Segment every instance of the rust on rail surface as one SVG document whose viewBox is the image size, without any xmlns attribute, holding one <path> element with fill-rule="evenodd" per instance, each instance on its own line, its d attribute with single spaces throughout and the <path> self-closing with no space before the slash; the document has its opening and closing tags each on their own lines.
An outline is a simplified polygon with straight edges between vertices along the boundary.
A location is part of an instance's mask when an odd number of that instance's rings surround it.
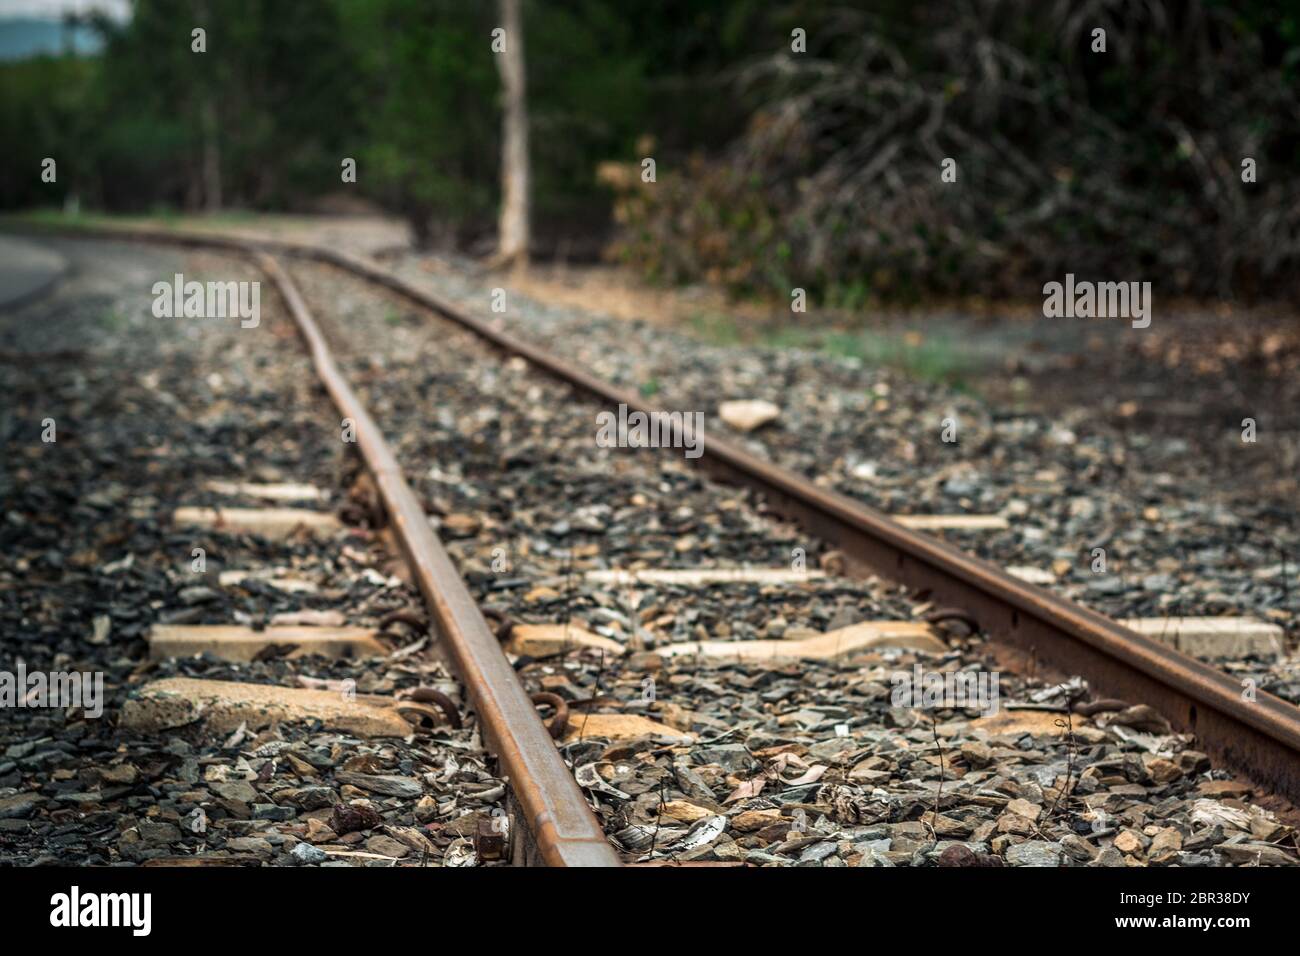
<svg viewBox="0 0 1300 956">
<path fill-rule="evenodd" d="M 320 331 L 295 285 L 275 259 L 261 251 L 253 255 L 263 271 L 274 281 L 306 341 L 317 372 L 342 416 L 353 419 L 359 450 L 374 481 L 390 523 L 429 608 L 434 627 L 469 692 L 486 744 L 498 756 L 515 797 L 527 817 L 529 832 L 545 864 L 572 866 L 616 866 L 620 863 L 503 652 L 444 548 L 432 531 L 427 518 L 377 426 L 336 365 Z"/>
<path fill-rule="evenodd" d="M 292 280 L 267 250 L 298 251 L 279 243 L 259 243 L 227 236 L 105 226 L 43 226 L 34 231 L 85 237 L 154 242 L 221 249 L 252 258 L 276 285 L 309 350 L 316 371 L 340 414 L 354 422 L 359 451 L 376 487 L 393 530 L 430 611 L 434 629 L 468 691 L 486 746 L 498 757 L 514 798 L 526 821 L 527 833 L 516 835 L 516 860 L 553 866 L 617 867 L 622 865 L 555 746 L 554 741 L 429 522 L 378 427 L 337 366 L 319 328 Z M 4 224 L 26 229 L 32 224 L 11 220 Z"/>
<path fill-rule="evenodd" d="M 1291 800 L 1300 803 L 1300 708 L 1260 690 L 1251 700 L 1234 678 L 1084 607 L 1017 578 L 930 535 L 905 528 L 877 510 L 838 493 L 819 488 L 793 472 L 759 459 L 725 439 L 709 438 L 699 462 L 720 478 L 752 489 L 764 496 L 768 507 L 845 552 L 851 571 L 872 571 L 970 613 L 990 635 L 1050 662 L 1054 667 L 1083 676 L 1095 692 L 1149 704 L 1165 715 L 1178 730 L 1194 733 L 1205 750 L 1221 762 Z M 330 264 L 387 288 L 473 332 L 509 354 L 519 356 L 593 398 L 650 414 L 660 409 L 537 346 L 515 339 L 502 325 L 476 317 L 451 301 L 414 286 L 377 264 L 336 250 L 285 241 L 246 242 L 218 236 L 157 230 L 78 227 L 71 233 L 241 248 L 254 245 Z"/>
<path fill-rule="evenodd" d="M 772 511 L 799 523 L 805 530 L 844 551 L 852 570 L 873 572 L 968 611 L 991 636 L 1048 660 L 1056 668 L 1085 677 L 1094 691 L 1152 705 L 1181 730 L 1193 733 L 1211 756 L 1292 800 L 1300 800 L 1300 708 L 1265 692 L 1254 690 L 1252 700 L 1241 683 L 1224 673 L 1084 607 L 1021 580 L 930 535 L 905 528 L 881 512 L 838 493 L 822 489 L 794 473 L 753 456 L 728 440 L 708 437 L 699 462 L 721 479 L 759 491 Z M 295 247 L 292 253 L 328 263 L 366 278 L 435 311 L 513 355 L 517 355 L 598 400 L 649 413 L 661 411 L 635 393 L 615 387 L 538 346 L 515 339 L 501 325 L 473 316 L 452 302 L 418 288 L 373 263 L 330 249 Z"/>
</svg>

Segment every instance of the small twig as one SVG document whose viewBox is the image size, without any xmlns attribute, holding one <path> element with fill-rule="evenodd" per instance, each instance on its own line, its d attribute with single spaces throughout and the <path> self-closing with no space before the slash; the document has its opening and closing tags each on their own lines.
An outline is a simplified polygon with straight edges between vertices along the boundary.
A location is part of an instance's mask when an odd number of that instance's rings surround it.
<svg viewBox="0 0 1300 956">
<path fill-rule="evenodd" d="M 602 695 L 603 689 L 601 685 L 601 677 L 603 673 L 605 665 L 605 652 L 602 647 L 600 650 L 600 661 L 596 675 L 596 681 L 595 690 L 592 696 L 593 700 L 597 699 Z M 590 712 L 584 709 L 582 725 L 579 729 L 577 743 L 581 743 L 585 738 L 585 730 L 586 724 L 590 716 Z"/>
<path fill-rule="evenodd" d="M 932 817 L 928 825 L 932 841 L 938 843 L 938 837 L 935 825 L 939 816 L 944 778 L 944 754 L 937 730 L 938 718 L 932 718 L 932 731 L 936 747 L 938 751 L 940 762 L 939 766 L 940 774 Z"/>
<path fill-rule="evenodd" d="M 1065 799 L 1068 814 L 1068 796 L 1071 786 L 1076 748 L 1072 725 L 1072 713 L 1067 707 L 1064 718 L 1059 718 L 1054 721 L 1055 726 L 1064 728 L 1067 733 L 1067 773 L 1065 782 L 1048 812 L 1048 817 L 1053 816 L 1061 802 Z"/>
<path fill-rule="evenodd" d="M 565 551 L 565 571 L 564 612 L 563 639 L 567 647 L 572 613 L 572 547 Z"/>
<path fill-rule="evenodd" d="M 658 832 L 662 825 L 662 815 L 665 804 L 666 777 L 661 779 L 660 784 L 659 802 L 657 810 L 655 829 L 652 835 L 652 841 L 649 852 L 650 859 L 653 859 L 654 853 L 656 848 Z"/>
<path fill-rule="evenodd" d="M 1287 554 L 1286 549 L 1279 545 L 1278 549 L 1281 555 L 1282 572 L 1283 604 L 1289 604 L 1289 587 L 1287 567 Z"/>
</svg>

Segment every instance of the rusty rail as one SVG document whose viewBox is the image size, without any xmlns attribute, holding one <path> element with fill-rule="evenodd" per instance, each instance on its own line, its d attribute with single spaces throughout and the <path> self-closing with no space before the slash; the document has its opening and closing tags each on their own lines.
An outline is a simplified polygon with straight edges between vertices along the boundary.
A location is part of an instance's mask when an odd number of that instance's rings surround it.
<svg viewBox="0 0 1300 956">
<path fill-rule="evenodd" d="M 1077 604 L 1021 580 L 930 535 L 906 529 L 882 513 L 843 495 L 819 488 L 794 473 L 761 460 L 725 439 L 709 438 L 699 462 L 720 478 L 762 493 L 770 509 L 801 524 L 808 532 L 842 549 L 852 571 L 870 570 L 970 612 L 993 637 L 1038 656 L 1056 667 L 1085 677 L 1096 692 L 1153 705 L 1178 729 L 1196 734 L 1203 748 L 1221 762 L 1291 800 L 1300 803 L 1300 708 L 1259 690 L 1251 700 L 1240 683 L 1224 673 Z M 660 411 L 637 394 L 617 388 L 540 347 L 514 339 L 503 326 L 485 321 L 446 299 L 416 287 L 374 263 L 333 249 L 277 241 L 256 244 L 329 264 L 372 281 L 468 329 L 508 353 L 524 359 L 593 398 L 648 413 Z M 100 235 L 222 245 L 222 238 L 155 230 L 147 234 L 100 228 Z"/>
<path fill-rule="evenodd" d="M 429 522 L 378 427 L 337 366 L 325 340 L 296 286 L 277 261 L 256 245 L 237 238 L 140 230 L 73 229 L 70 234 L 169 243 L 222 249 L 251 257 L 276 285 L 307 346 L 316 371 L 340 414 L 354 422 L 358 449 L 376 487 L 391 526 L 428 607 L 433 628 L 468 691 L 486 746 L 497 756 L 527 826 L 526 843 L 516 834 L 516 858 L 552 866 L 621 866 L 621 862 L 603 832 L 541 718 Z"/>
<path fill-rule="evenodd" d="M 444 548 L 432 531 L 426 516 L 377 426 L 338 368 L 299 291 L 277 261 L 265 252 L 252 252 L 259 266 L 276 284 L 308 346 L 315 368 L 340 414 L 354 422 L 358 447 L 380 496 L 390 524 L 428 606 L 434 628 L 468 690 L 487 745 L 496 754 L 528 822 L 528 830 L 545 864 L 565 866 L 619 866 L 619 861 L 521 684 Z"/>
<path fill-rule="evenodd" d="M 762 494 L 769 508 L 844 551 L 852 571 L 869 570 L 970 612 L 988 633 L 1061 669 L 1084 676 L 1096 692 L 1152 705 L 1179 729 L 1196 734 L 1202 746 L 1218 760 L 1294 801 L 1300 801 L 1300 709 L 1270 694 L 1256 690 L 1252 701 L 1239 681 L 1222 672 L 1082 606 L 1006 574 L 1001 568 L 969 555 L 931 535 L 907 529 L 879 511 L 840 494 L 817 487 L 799 475 L 757 458 L 726 439 L 709 437 L 699 462 L 722 480 L 748 487 Z M 454 303 L 416 287 L 376 265 L 335 250 L 299 246 L 290 251 L 364 277 L 463 326 L 512 355 L 519 356 L 597 400 L 648 413 L 660 411 L 637 394 L 617 388 L 540 347 L 514 339 L 502 326 L 473 316 Z"/>
</svg>

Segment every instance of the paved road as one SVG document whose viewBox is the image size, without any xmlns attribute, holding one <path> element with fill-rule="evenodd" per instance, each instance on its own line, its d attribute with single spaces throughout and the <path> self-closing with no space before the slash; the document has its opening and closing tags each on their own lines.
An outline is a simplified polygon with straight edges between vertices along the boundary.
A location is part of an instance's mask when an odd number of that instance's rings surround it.
<svg viewBox="0 0 1300 956">
<path fill-rule="evenodd" d="M 49 247 L 36 242 L 0 234 L 0 309 L 22 302 L 41 292 L 59 278 L 67 268 L 67 260 Z"/>
</svg>

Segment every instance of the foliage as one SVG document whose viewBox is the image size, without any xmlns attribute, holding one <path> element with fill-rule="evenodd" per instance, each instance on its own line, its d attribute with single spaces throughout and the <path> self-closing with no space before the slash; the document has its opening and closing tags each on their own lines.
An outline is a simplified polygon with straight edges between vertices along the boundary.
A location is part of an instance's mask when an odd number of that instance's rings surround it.
<svg viewBox="0 0 1300 956">
<path fill-rule="evenodd" d="M 854 5 L 806 3 L 784 20 L 807 29 L 808 53 L 778 52 L 755 60 L 737 76 L 736 93 L 750 106 L 751 121 L 736 143 L 647 189 L 626 191 L 618 211 L 627 231 L 616 251 L 654 277 L 720 279 L 741 293 L 763 290 L 782 298 L 798 285 L 829 301 L 849 304 L 865 294 L 901 299 L 934 292 L 1036 294 L 1043 282 L 1072 271 L 1082 277 L 1153 280 L 1160 293 L 1286 292 L 1300 262 L 1300 164 L 1297 15 L 1274 4 L 1111 0 L 972 0 L 962 3 L 873 2 Z M 1259 182 L 1241 182 L 1241 160 L 1257 159 Z M 949 156 L 957 160 L 957 183 L 941 181 L 941 163 Z M 1091 52 L 1093 27 L 1107 30 L 1107 53 Z"/>
<path fill-rule="evenodd" d="M 1300 18 L 1289 0 L 673 0 L 642 4 L 592 0 L 527 0 L 524 7 L 536 234 L 544 247 L 561 236 L 602 240 L 618 229 L 614 253 L 659 281 L 711 280 L 742 294 L 787 298 L 794 286 L 837 306 L 942 293 L 1035 294 L 1050 278 L 1152 279 L 1157 295 L 1285 291 L 1300 262 Z M 46 57 L 0 66 L 0 129 L 7 160 L 0 168 L 0 206 L 57 205 L 71 191 L 89 208 L 126 211 L 201 207 L 217 179 L 223 206 L 250 209 L 301 209 L 343 189 L 407 216 L 418 239 L 471 244 L 493 230 L 499 193 L 500 102 L 490 38 L 496 3 L 458 0 L 137 0 L 129 22 L 98 22 L 105 48 L 98 57 Z M 58 159 L 59 182 L 40 182 L 40 160 Z M 655 157 L 658 182 L 641 184 L 637 163 Z M 190 29 L 207 28 L 207 53 L 190 52 Z M 341 183 L 342 158 L 357 159 L 356 186 Z M 1240 182 L 1244 156 L 1257 160 L 1258 183 Z M 1090 51 L 1093 27 L 1107 30 L 1108 52 Z M 944 157 L 957 160 L 957 183 L 939 179 Z M 790 33 L 806 30 L 807 53 L 790 52 Z M 599 183 L 596 168 L 612 161 L 625 171 Z"/>
<path fill-rule="evenodd" d="M 86 117 L 84 105 L 91 97 L 98 81 L 99 64 L 94 61 L 43 57 L 21 62 L 0 64 L 0 138 L 4 143 L 5 161 L 0 164 L 0 209 L 33 203 L 61 203 L 79 171 L 75 158 L 84 144 Z M 58 178 L 54 184 L 41 182 L 42 161 L 47 157 L 56 158 Z"/>
</svg>

